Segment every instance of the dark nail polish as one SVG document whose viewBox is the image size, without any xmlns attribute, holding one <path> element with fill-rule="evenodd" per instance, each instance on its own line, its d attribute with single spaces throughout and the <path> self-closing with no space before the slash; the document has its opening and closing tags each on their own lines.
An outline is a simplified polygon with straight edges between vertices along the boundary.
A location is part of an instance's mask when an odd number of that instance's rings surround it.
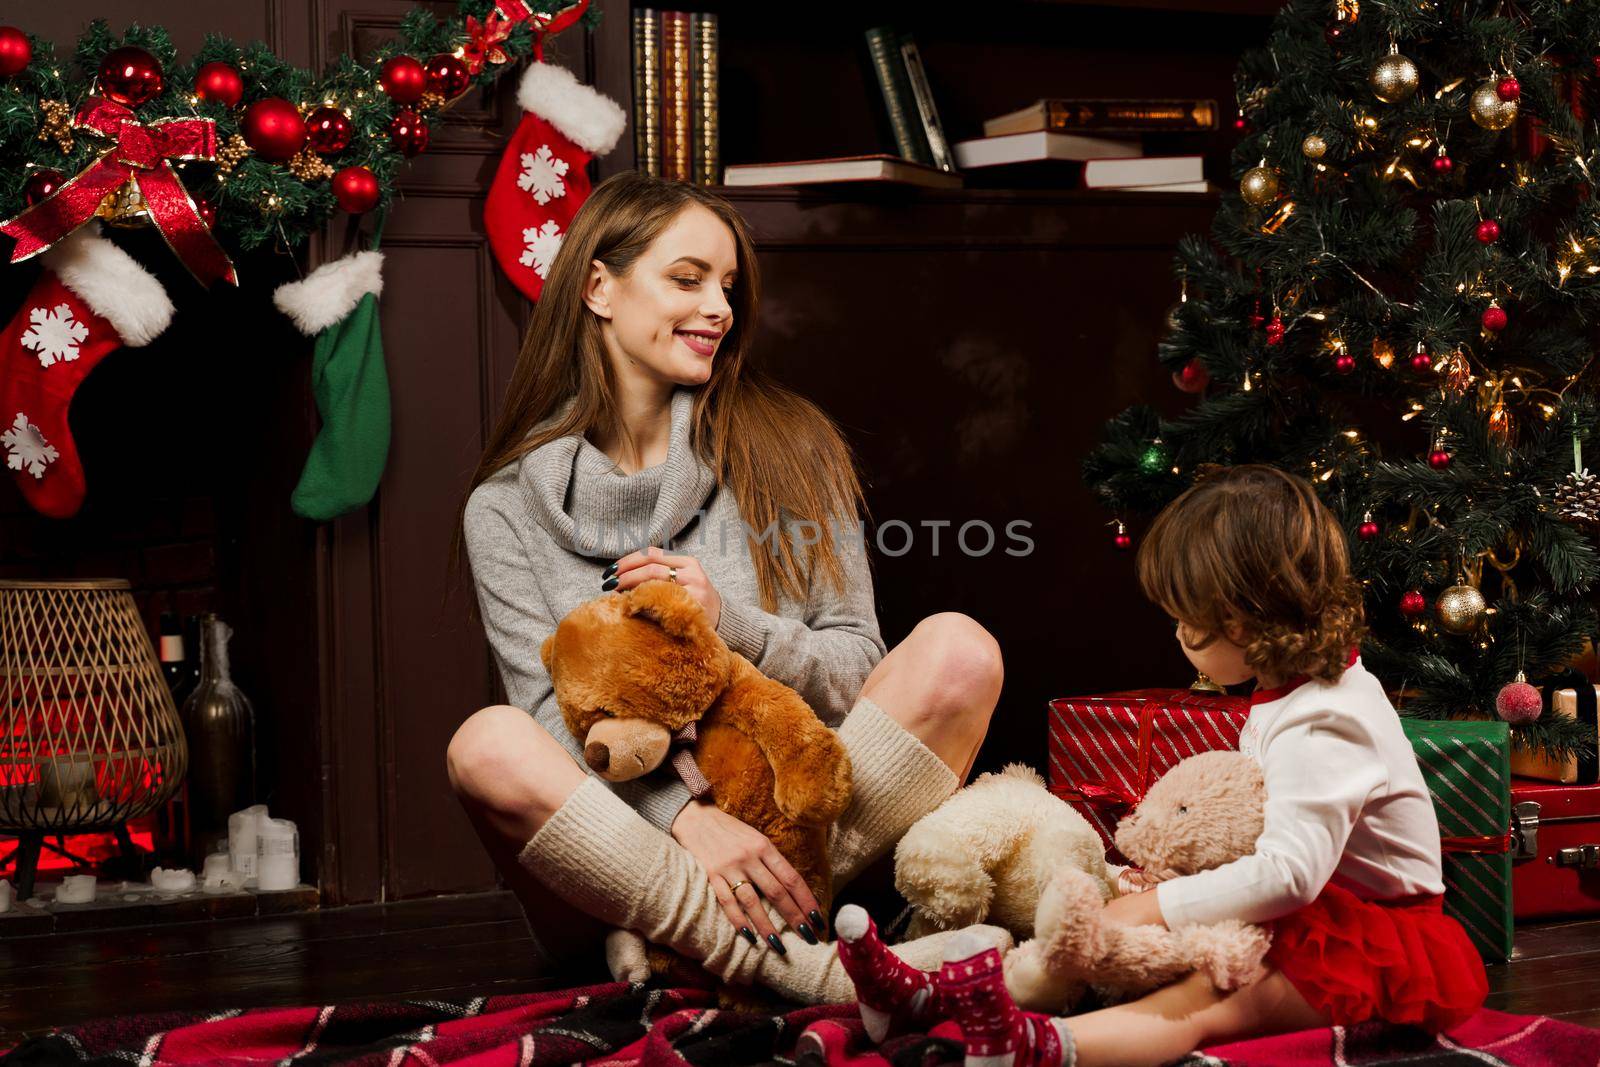
<svg viewBox="0 0 1600 1067">
<path fill-rule="evenodd" d="M 741 927 L 740 934 L 746 938 L 752 946 L 756 946 L 758 943 L 754 933 L 749 927 Z"/>
<path fill-rule="evenodd" d="M 815 945 L 819 943 L 817 937 L 808 924 L 800 923 L 797 928 L 799 934 L 808 944 Z"/>
<path fill-rule="evenodd" d="M 610 591 L 616 588 L 618 584 L 618 580 L 616 577 L 612 577 L 605 580 L 602 584 L 602 591 Z"/>
<path fill-rule="evenodd" d="M 807 914 L 813 927 L 820 933 L 824 933 L 826 929 L 826 923 L 823 917 L 818 911 L 813 909 Z"/>
<path fill-rule="evenodd" d="M 615 574 L 618 568 L 617 562 L 613 562 L 605 568 L 602 574 L 603 579 L 611 576 Z"/>
<path fill-rule="evenodd" d="M 769 945 L 781 955 L 786 955 L 786 950 L 776 934 L 769 934 L 766 938 Z"/>
</svg>

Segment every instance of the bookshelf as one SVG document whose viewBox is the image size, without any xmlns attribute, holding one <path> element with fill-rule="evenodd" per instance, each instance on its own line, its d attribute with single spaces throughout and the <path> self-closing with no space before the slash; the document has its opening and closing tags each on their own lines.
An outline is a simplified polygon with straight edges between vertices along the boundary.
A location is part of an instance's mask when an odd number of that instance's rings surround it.
<svg viewBox="0 0 1600 1067">
<path fill-rule="evenodd" d="M 1042 764 L 1044 704 L 1053 696 L 1191 681 L 1162 614 L 1138 599 L 1130 558 L 1113 550 L 1106 516 L 1083 486 L 1078 468 L 1109 417 L 1132 403 L 1151 403 L 1173 415 L 1187 403 L 1154 358 L 1164 312 L 1177 298 L 1172 251 L 1183 234 L 1209 232 L 1218 195 L 1003 187 L 987 181 L 952 191 L 869 184 L 716 189 L 746 217 L 757 240 L 763 296 L 753 357 L 781 380 L 818 402 L 844 428 L 858 456 L 874 521 L 909 523 L 920 535 L 908 552 L 874 551 L 874 577 L 882 635 L 891 647 L 930 613 L 953 611 L 970 615 L 997 637 L 1006 660 L 1005 688 L 977 771 L 1015 760 Z M 685 0 L 684 6 L 719 14 L 721 151 L 724 165 L 885 152 L 894 144 L 866 55 L 864 30 L 886 22 L 914 33 L 950 140 L 980 136 L 982 120 L 1051 96 L 1215 98 L 1226 128 L 1169 150 L 1204 153 L 1208 179 L 1225 188 L 1234 136 L 1232 75 L 1241 51 L 1264 38 L 1275 4 L 1254 0 L 995 0 L 982 6 L 873 1 L 829 11 L 779 0 Z M 596 85 L 631 110 L 630 4 L 601 0 L 605 18 L 589 44 Z M 969 556 L 952 545 L 956 527 L 973 520 L 1030 523 L 1031 554 Z M 631 131 L 599 167 L 601 177 L 634 167 Z M 952 521 L 936 553 L 923 523 Z"/>
<path fill-rule="evenodd" d="M 744 0 L 683 0 L 683 7 L 718 13 L 720 38 L 721 151 L 724 165 L 824 158 L 894 150 L 865 48 L 865 29 L 885 22 L 911 31 L 917 42 L 950 140 L 981 136 L 983 120 L 1052 96 L 1216 98 L 1225 128 L 1210 135 L 1148 137 L 1148 153 L 1203 153 L 1212 182 L 1225 181 L 1233 111 L 1232 73 L 1240 50 L 1263 37 L 1276 4 L 1258 0 L 999 0 L 983 5 L 868 3 L 825 12 L 783 0 L 754 4 Z M 635 3 L 604 3 L 607 17 L 592 42 L 599 87 L 632 109 L 630 19 Z M 635 166 L 629 142 L 602 161 L 602 176 Z M 972 171 L 968 186 L 1004 185 L 1004 173 Z"/>
</svg>

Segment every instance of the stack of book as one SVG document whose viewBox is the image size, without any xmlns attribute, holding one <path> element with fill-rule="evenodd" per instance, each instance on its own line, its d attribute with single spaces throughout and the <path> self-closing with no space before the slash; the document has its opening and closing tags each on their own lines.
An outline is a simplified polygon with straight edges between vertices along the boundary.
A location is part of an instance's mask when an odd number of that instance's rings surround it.
<svg viewBox="0 0 1600 1067">
<path fill-rule="evenodd" d="M 636 167 L 651 175 L 709 185 L 717 183 L 720 166 L 720 132 L 718 118 L 718 29 L 717 14 L 634 8 L 632 24 L 634 122 Z"/>
<path fill-rule="evenodd" d="M 887 27 L 876 27 L 866 32 L 867 49 L 896 150 L 894 154 L 882 153 L 790 162 L 739 165 L 726 168 L 724 182 L 730 186 L 758 186 L 870 181 L 920 185 L 937 188 L 958 188 L 962 184 L 950 142 L 946 137 L 917 46 L 909 34 Z"/>
<path fill-rule="evenodd" d="M 984 137 L 956 143 L 952 148 L 957 165 L 966 170 L 1006 166 L 1008 177 L 1020 169 L 1048 171 L 1053 184 L 1063 184 L 1063 178 L 1072 177 L 1084 188 L 1135 190 L 1157 192 L 1206 192 L 1211 188 L 1203 178 L 1203 157 L 1197 154 L 1173 155 L 1145 155 L 1143 135 L 1216 131 L 1218 124 L 1218 106 L 1214 100 L 1142 100 L 1044 99 L 1026 108 L 985 121 Z"/>
</svg>

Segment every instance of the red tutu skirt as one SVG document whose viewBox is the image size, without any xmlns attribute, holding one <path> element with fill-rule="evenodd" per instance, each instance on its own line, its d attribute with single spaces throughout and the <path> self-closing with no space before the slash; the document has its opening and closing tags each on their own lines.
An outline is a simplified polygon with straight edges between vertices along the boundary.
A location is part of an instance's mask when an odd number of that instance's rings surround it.
<svg viewBox="0 0 1600 1067">
<path fill-rule="evenodd" d="M 1442 897 L 1415 897 L 1394 901 L 1364 901 L 1345 889 L 1329 883 L 1313 903 L 1276 921 L 1268 962 L 1288 979 L 1307 1002 L 1337 1025 L 1352 1025 L 1371 1020 L 1417 1025 L 1434 1032 L 1443 1032 L 1465 1021 L 1480 1009 L 1487 994 L 1487 978 L 1480 958 L 1460 924 L 1442 913 Z"/>
</svg>

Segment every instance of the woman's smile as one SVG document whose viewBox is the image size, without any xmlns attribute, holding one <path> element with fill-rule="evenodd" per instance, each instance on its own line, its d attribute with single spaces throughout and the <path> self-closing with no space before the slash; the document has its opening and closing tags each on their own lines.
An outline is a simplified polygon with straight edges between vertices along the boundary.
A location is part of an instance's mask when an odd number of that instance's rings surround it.
<svg viewBox="0 0 1600 1067">
<path fill-rule="evenodd" d="M 713 355 L 716 349 L 717 343 L 722 335 L 720 331 L 710 330 L 676 330 L 675 334 L 690 350 L 702 357 L 709 357 Z"/>
</svg>

